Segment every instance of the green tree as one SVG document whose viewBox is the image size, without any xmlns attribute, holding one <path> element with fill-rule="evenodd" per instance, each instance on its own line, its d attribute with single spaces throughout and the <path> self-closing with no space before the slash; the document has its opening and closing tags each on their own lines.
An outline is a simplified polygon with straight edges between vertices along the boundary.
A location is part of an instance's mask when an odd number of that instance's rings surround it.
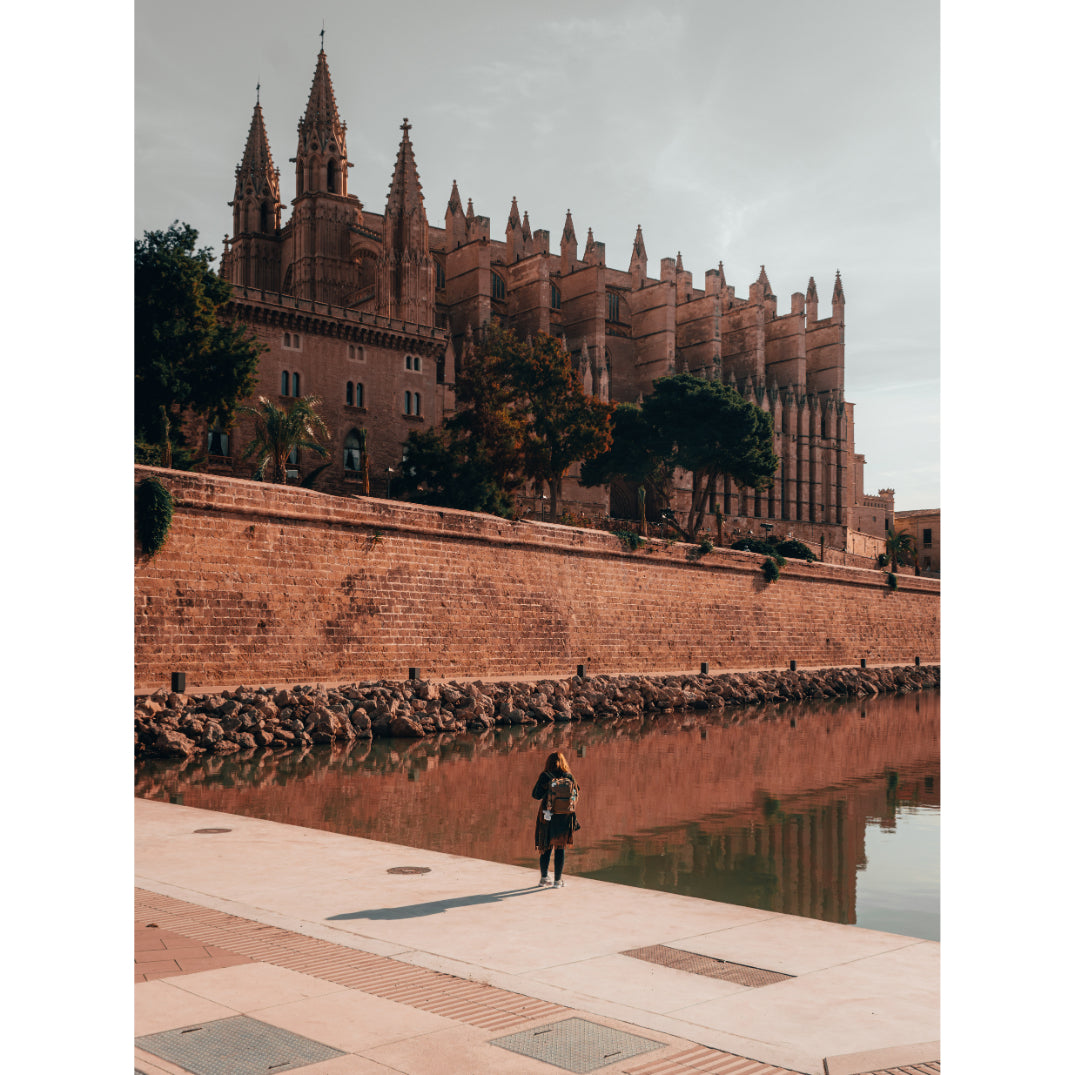
<svg viewBox="0 0 1075 1075">
<path fill-rule="evenodd" d="M 265 348 L 243 327 L 223 321 L 220 315 L 231 294 L 230 285 L 211 270 L 212 250 L 197 247 L 197 231 L 176 221 L 165 231 L 146 232 L 135 244 L 135 439 L 143 454 L 152 446 L 154 458 L 166 466 L 173 465 L 173 451 L 178 459 L 189 455 L 180 421 L 186 411 L 228 426 L 240 400 L 248 396 L 256 384 L 258 356 Z"/>
<path fill-rule="evenodd" d="M 909 531 L 897 531 L 894 527 L 890 527 L 886 530 L 885 541 L 885 556 L 887 565 L 891 566 L 892 573 L 898 573 L 898 565 L 909 566 L 917 562 L 917 548 L 915 538 Z"/>
<path fill-rule="evenodd" d="M 489 340 L 507 383 L 513 387 L 517 406 L 526 416 L 523 450 L 525 476 L 534 482 L 539 490 L 545 485 L 549 488 L 551 517 L 557 519 L 563 479 L 572 464 L 595 457 L 610 448 L 612 406 L 586 394 L 568 353 L 559 339 L 541 332 L 521 342 L 512 334 L 491 325 Z"/>
<path fill-rule="evenodd" d="M 572 463 L 608 447 L 610 406 L 586 396 L 565 350 L 555 338 L 539 333 L 536 338 L 520 341 L 514 333 L 492 322 L 484 326 L 473 349 L 456 376 L 456 412 L 439 431 L 412 433 L 407 439 L 399 489 L 403 497 L 420 502 L 510 516 L 513 496 L 528 480 L 550 488 L 554 519 L 565 473 Z"/>
<path fill-rule="evenodd" d="M 718 475 L 727 475 L 741 487 L 767 488 L 771 483 L 779 462 L 772 449 L 773 431 L 771 416 L 725 385 L 689 374 L 681 374 L 656 380 L 651 394 L 643 398 L 637 430 L 641 445 L 616 447 L 615 439 L 608 459 L 599 458 L 587 470 L 584 480 L 595 485 L 615 474 L 636 481 L 643 470 L 627 466 L 633 459 L 641 469 L 647 456 L 660 461 L 670 474 L 675 467 L 693 473 L 692 499 L 686 524 L 682 529 L 688 540 L 695 541 L 707 502 L 714 494 Z"/>
<path fill-rule="evenodd" d="M 611 445 L 607 450 L 583 463 L 580 479 L 584 486 L 609 485 L 616 477 L 636 485 L 638 492 L 641 533 L 646 536 L 645 505 L 649 489 L 659 499 L 666 501 L 672 470 L 667 456 L 661 452 L 656 430 L 639 405 L 628 403 L 620 403 L 615 405 L 611 421 Z"/>
<path fill-rule="evenodd" d="M 255 456 L 255 480 L 261 480 L 268 468 L 273 483 L 286 484 L 287 459 L 294 450 L 312 450 L 323 458 L 328 454 L 322 442 L 331 439 L 331 434 L 316 409 L 322 401 L 312 396 L 303 396 L 293 400 L 286 410 L 264 397 L 259 397 L 256 408 L 245 406 L 238 408 L 238 413 L 250 416 L 254 423 L 254 436 L 243 453 L 244 460 Z"/>
</svg>

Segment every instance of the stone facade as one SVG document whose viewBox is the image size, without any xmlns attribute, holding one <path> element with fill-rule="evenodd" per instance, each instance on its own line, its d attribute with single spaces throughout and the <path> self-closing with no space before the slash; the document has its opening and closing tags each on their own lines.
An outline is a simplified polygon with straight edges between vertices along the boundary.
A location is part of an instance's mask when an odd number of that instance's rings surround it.
<svg viewBox="0 0 1075 1075">
<path fill-rule="evenodd" d="M 941 512 L 939 508 L 911 510 L 896 512 L 894 518 L 894 526 L 896 530 L 909 532 L 915 539 L 918 557 L 918 566 L 922 575 L 939 577 L 941 568 L 941 534 Z"/>
<path fill-rule="evenodd" d="M 464 204 L 454 181 L 441 227 L 429 224 L 406 118 L 384 212 L 370 212 L 348 188 L 346 124 L 341 122 L 323 49 L 298 133 L 291 219 L 282 225 L 279 172 L 273 164 L 260 104 L 256 104 L 234 188 L 232 235 L 226 239 L 221 272 L 235 287 L 231 316 L 249 324 L 268 349 L 262 359 L 258 393 L 277 400 L 296 394 L 316 394 L 334 438 L 331 464 L 318 485 L 334 492 L 356 492 L 355 454 L 346 450 L 360 429 L 368 430 L 373 490 L 385 492 L 409 430 L 438 423 L 453 410 L 456 362 L 465 362 L 473 333 L 492 317 L 523 335 L 540 331 L 562 338 L 588 392 L 608 401 L 637 401 L 659 377 L 685 371 L 731 385 L 773 416 L 780 469 L 770 490 L 741 490 L 726 480 L 712 501 L 727 519 L 725 533 L 761 532 L 761 521 L 773 521 L 773 532 L 848 550 L 853 531 L 880 537 L 891 522 L 892 496 L 867 497 L 863 490 L 863 456 L 855 452 L 854 405 L 844 399 L 845 292 L 837 271 L 828 316 L 822 316 L 813 277 L 781 313 L 764 269 L 741 297 L 726 279 L 722 262 L 696 287 L 680 256 L 663 258 L 652 276 L 640 225 L 626 270 L 607 266 L 604 245 L 589 231 L 581 244 L 569 209 L 556 248 L 512 198 L 503 240 L 493 238 L 490 220 Z M 632 490 L 585 490 L 568 478 L 564 504 L 592 513 L 630 516 L 636 509 Z M 242 474 L 233 448 L 245 438 L 241 426 L 227 445 L 218 436 L 211 471 Z M 680 474 L 671 506 L 682 509 L 689 495 L 690 475 Z M 299 458 L 295 471 L 304 474 L 320 460 Z"/>
</svg>

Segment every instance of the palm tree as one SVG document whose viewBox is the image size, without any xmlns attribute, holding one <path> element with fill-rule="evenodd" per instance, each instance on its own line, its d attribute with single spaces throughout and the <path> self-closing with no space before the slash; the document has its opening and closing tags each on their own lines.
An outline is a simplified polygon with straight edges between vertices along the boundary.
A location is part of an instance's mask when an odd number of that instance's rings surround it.
<svg viewBox="0 0 1075 1075">
<path fill-rule="evenodd" d="M 886 531 L 885 544 L 886 555 L 892 572 L 897 574 L 900 561 L 906 565 L 913 563 L 917 557 L 917 549 L 914 536 L 908 531 L 898 531 L 892 526 Z"/>
<path fill-rule="evenodd" d="M 310 449 L 323 458 L 328 454 L 321 441 L 331 439 L 331 434 L 316 409 L 322 401 L 314 396 L 302 396 L 294 400 L 286 411 L 263 396 L 258 398 L 258 407 L 240 407 L 238 412 L 251 416 L 254 422 L 254 438 L 243 453 L 243 458 L 255 457 L 255 480 L 262 480 L 266 469 L 271 467 L 271 482 L 286 485 L 287 460 L 293 451 Z"/>
</svg>

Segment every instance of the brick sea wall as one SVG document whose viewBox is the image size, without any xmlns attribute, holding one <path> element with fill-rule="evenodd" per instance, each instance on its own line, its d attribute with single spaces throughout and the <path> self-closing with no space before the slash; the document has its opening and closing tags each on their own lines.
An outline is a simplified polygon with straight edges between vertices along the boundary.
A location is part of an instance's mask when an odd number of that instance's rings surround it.
<svg viewBox="0 0 1075 1075">
<path fill-rule="evenodd" d="M 940 660 L 940 582 L 900 573 L 898 590 L 890 591 L 882 571 L 789 561 L 775 584 L 764 582 L 758 556 L 721 549 L 691 561 L 691 545 L 651 543 L 632 553 L 610 534 L 378 500 L 337 497 L 315 491 L 137 466 L 134 482 L 154 474 L 176 499 L 168 542 L 150 559 L 135 541 L 135 688 L 148 691 L 167 684 L 172 671 L 186 672 L 188 691 L 217 685 L 333 682 L 406 678 L 408 667 L 418 667 L 423 677 L 480 677 L 495 679 L 570 675 L 580 663 L 593 673 L 690 671 L 706 660 L 711 669 L 815 666 Z"/>
</svg>

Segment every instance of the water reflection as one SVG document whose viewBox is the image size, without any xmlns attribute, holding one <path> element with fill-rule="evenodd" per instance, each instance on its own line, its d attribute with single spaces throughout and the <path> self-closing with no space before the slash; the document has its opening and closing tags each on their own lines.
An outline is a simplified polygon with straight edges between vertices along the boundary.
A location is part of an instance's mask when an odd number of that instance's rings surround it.
<svg viewBox="0 0 1075 1075">
<path fill-rule="evenodd" d="M 473 737 L 364 741 L 341 747 L 140 763 L 136 771 L 137 795 L 513 864 L 537 865 L 531 845 L 535 805 L 528 794 L 548 752 L 565 751 L 583 788 L 578 811 L 583 827 L 568 855 L 567 871 L 622 883 L 936 939 L 936 840 L 919 836 L 901 817 L 939 815 L 939 691 L 858 700 L 736 709 L 723 716 L 704 714 L 593 724 L 555 724 L 529 728 L 497 728 Z M 880 892 L 871 891 L 870 904 L 886 907 L 885 925 L 856 909 L 857 881 L 870 877 L 866 834 L 875 830 L 890 837 L 884 852 L 899 845 L 898 859 L 917 862 L 916 869 L 888 869 Z M 913 876 L 916 892 L 900 892 L 903 876 Z"/>
</svg>

